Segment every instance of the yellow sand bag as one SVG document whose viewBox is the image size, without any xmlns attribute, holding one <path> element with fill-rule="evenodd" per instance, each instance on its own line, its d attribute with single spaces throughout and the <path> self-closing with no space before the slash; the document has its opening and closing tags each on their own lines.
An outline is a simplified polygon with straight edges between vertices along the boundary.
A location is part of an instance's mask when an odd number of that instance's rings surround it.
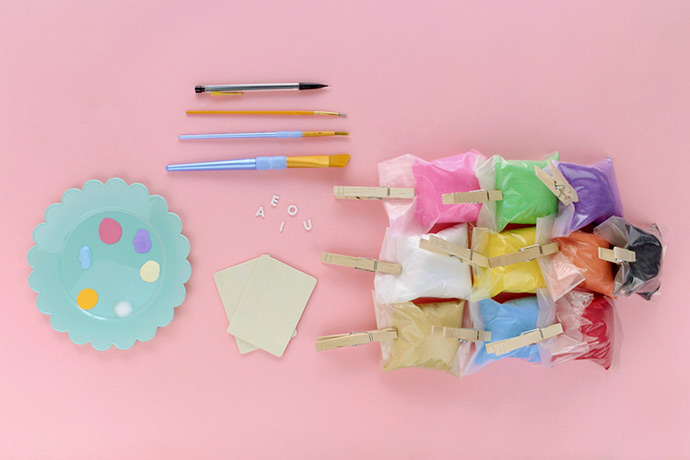
<svg viewBox="0 0 690 460">
<path fill-rule="evenodd" d="M 526 262 L 492 268 L 473 267 L 474 281 L 471 300 L 476 301 L 486 298 L 495 296 L 502 292 L 519 293 L 535 293 L 537 289 L 545 288 L 545 283 L 537 259 Z M 472 237 L 472 250 L 491 258 L 515 252 L 525 247 L 535 244 L 536 232 L 536 227 L 529 227 L 497 233 L 492 233 L 489 229 L 479 227 L 474 229 Z"/>
</svg>

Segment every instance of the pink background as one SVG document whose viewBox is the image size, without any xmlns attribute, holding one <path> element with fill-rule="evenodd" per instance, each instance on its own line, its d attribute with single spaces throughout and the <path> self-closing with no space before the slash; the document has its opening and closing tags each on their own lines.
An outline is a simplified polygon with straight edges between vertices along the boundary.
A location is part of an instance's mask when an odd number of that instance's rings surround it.
<svg viewBox="0 0 690 460">
<path fill-rule="evenodd" d="M 689 458 L 690 405 L 687 284 L 681 281 L 686 257 L 688 147 L 690 143 L 690 3 L 683 1 L 639 2 L 302 1 L 53 1 L 4 0 L 0 5 L 0 86 L 2 293 L 0 326 L 0 459 L 148 458 L 471 458 Z M 619 369 L 608 372 L 589 362 L 573 362 L 551 371 L 507 360 L 463 380 L 418 368 L 386 373 L 378 369 L 379 350 L 376 345 L 316 354 L 315 336 L 376 327 L 370 297 L 373 275 L 320 264 L 320 250 L 376 257 L 387 222 L 381 203 L 334 201 L 332 185 L 376 185 L 378 161 L 409 152 L 431 159 L 472 149 L 513 158 L 535 159 L 559 149 L 564 160 L 587 163 L 613 156 L 628 219 L 640 223 L 659 222 L 669 242 L 662 294 L 650 304 L 637 297 L 620 299 L 618 306 L 625 334 Z M 152 193 L 164 195 L 192 245 L 188 298 L 153 340 L 124 351 L 97 352 L 54 331 L 35 305 L 26 256 L 45 208 L 69 188 L 116 176 L 146 185 Z M 264 353 L 239 355 L 212 281 L 212 273 L 266 252 L 319 278 L 317 288 L 299 325 L 299 333 L 281 360 Z M 345 170 L 294 170 L 287 172 L 166 173 L 164 164 L 271 154 L 312 154 L 351 152 L 352 162 Z M 262 94 L 220 100 L 193 94 L 195 83 L 324 81 L 333 87 L 304 94 Z M 349 139 L 261 140 L 178 142 L 181 133 L 285 129 L 349 129 Z M 348 112 L 349 118 L 221 118 L 185 116 L 184 109 L 199 108 L 318 109 Z M 266 220 L 253 217 L 259 205 L 267 206 L 273 193 L 281 196 L 278 208 L 266 207 Z M 312 218 L 314 229 L 308 233 L 300 227 L 302 218 Z M 287 217 L 287 204 L 299 205 L 298 217 Z"/>
</svg>

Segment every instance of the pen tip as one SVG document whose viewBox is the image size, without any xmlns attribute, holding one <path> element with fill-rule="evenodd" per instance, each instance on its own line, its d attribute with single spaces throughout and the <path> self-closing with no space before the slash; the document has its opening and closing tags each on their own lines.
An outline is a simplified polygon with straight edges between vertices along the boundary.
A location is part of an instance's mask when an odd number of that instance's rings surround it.
<svg viewBox="0 0 690 460">
<path fill-rule="evenodd" d="M 350 134 L 347 132 L 335 132 L 335 136 L 336 135 L 348 136 Z"/>
<path fill-rule="evenodd" d="M 298 84 L 298 89 L 301 90 L 319 89 L 322 88 L 327 87 L 330 85 L 320 83 L 302 82 Z"/>
<path fill-rule="evenodd" d="M 195 88 L 195 93 L 200 93 L 204 92 L 204 86 L 200 85 L 196 85 Z"/>
</svg>

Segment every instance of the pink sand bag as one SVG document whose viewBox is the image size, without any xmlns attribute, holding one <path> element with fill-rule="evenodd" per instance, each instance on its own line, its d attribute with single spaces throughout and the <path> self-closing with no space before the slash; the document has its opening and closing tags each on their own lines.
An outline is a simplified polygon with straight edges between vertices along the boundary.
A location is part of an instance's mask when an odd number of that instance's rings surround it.
<svg viewBox="0 0 690 460">
<path fill-rule="evenodd" d="M 384 205 L 389 217 L 391 228 L 398 233 L 421 233 L 429 231 L 435 224 L 450 223 L 475 222 L 481 208 L 481 203 L 466 203 L 446 205 L 441 202 L 443 193 L 466 192 L 479 189 L 479 182 L 475 173 L 475 167 L 479 159 L 487 159 L 476 150 L 428 162 L 410 154 L 405 155 L 379 163 L 379 182 L 381 186 L 415 188 L 415 196 L 414 200 L 384 200 Z"/>
</svg>

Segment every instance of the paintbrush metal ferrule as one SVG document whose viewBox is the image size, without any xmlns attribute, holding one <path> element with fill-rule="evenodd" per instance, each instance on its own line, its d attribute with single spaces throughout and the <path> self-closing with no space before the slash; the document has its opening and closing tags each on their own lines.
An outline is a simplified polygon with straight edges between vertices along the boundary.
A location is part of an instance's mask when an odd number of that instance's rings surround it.
<svg viewBox="0 0 690 460">
<path fill-rule="evenodd" d="M 343 113 L 336 112 L 322 111 L 314 111 L 314 114 L 317 115 L 337 116 L 343 117 L 347 117 L 347 114 Z"/>
</svg>

